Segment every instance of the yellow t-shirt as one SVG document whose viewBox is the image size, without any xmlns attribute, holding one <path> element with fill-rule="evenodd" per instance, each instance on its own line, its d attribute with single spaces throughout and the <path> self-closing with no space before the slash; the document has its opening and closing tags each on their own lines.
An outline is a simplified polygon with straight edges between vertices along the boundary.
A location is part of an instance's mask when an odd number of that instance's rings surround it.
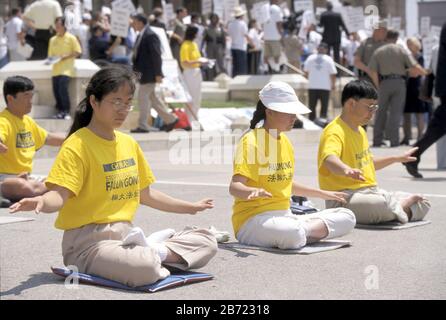
<svg viewBox="0 0 446 320">
<path fill-rule="evenodd" d="M 247 186 L 264 189 L 272 194 L 272 198 L 265 198 L 250 200 L 246 200 L 235 198 L 233 209 L 232 221 L 235 235 L 240 229 L 247 220 L 256 215 L 263 212 L 275 210 L 288 210 L 290 207 L 290 199 L 292 191 L 292 183 L 294 175 L 294 151 L 291 143 L 285 134 L 281 134 L 279 139 L 275 139 L 263 127 L 249 132 L 242 137 L 237 147 L 234 163 L 233 175 L 241 175 L 248 178 Z"/>
<path fill-rule="evenodd" d="M 75 53 L 73 52 L 82 53 L 82 50 L 78 40 L 76 37 L 68 32 L 64 32 L 66 33 L 61 37 L 56 35 L 51 38 L 49 43 L 48 50 L 48 57 L 56 56 L 60 56 Z M 75 59 L 73 58 L 69 58 L 54 64 L 52 71 L 52 76 L 64 76 L 75 77 L 75 71 L 74 67 Z"/>
<path fill-rule="evenodd" d="M 195 42 L 187 40 L 183 42 L 181 46 L 180 53 L 180 59 L 183 69 L 192 68 L 199 68 L 201 64 L 197 63 L 190 66 L 186 66 L 182 63 L 185 61 L 192 61 L 197 60 L 202 57 L 201 56 L 198 46 Z"/>
<path fill-rule="evenodd" d="M 359 132 L 353 131 L 340 117 L 336 117 L 323 131 L 320 142 L 318 156 L 318 162 L 319 184 L 321 189 L 330 191 L 351 190 L 356 190 L 361 188 L 375 186 L 377 185 L 375 168 L 366 133 L 362 127 L 359 128 Z M 362 170 L 365 181 L 363 182 L 346 177 L 332 174 L 323 164 L 326 158 L 331 155 L 335 155 L 339 157 L 341 161 L 352 168 Z"/>
<path fill-rule="evenodd" d="M 132 221 L 140 202 L 140 192 L 155 181 L 153 174 L 137 142 L 131 137 L 115 130 L 116 140 L 108 141 L 99 137 L 87 128 L 82 128 L 69 137 L 63 145 L 58 155 L 46 181 L 47 187 L 51 189 L 53 185 L 61 186 L 70 190 L 75 195 L 66 201 L 58 216 L 55 225 L 57 229 L 68 230 L 94 223 L 101 224 L 123 221 Z"/>
<path fill-rule="evenodd" d="M 8 147 L 8 151 L 5 153 L 0 153 L 0 173 L 7 174 L 19 174 L 25 172 L 32 173 L 33 159 L 36 152 L 39 149 L 44 145 L 48 134 L 44 129 L 37 125 L 33 119 L 26 115 L 21 119 L 11 113 L 9 110 L 5 109 L 0 114 L 0 140 Z"/>
</svg>

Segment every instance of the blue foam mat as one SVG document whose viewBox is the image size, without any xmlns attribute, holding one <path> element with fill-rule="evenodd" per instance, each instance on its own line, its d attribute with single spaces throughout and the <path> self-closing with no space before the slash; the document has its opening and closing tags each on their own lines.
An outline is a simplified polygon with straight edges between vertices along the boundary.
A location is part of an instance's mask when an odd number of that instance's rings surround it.
<svg viewBox="0 0 446 320">
<path fill-rule="evenodd" d="M 185 285 L 188 284 L 205 281 L 213 279 L 213 275 L 205 273 L 201 273 L 188 271 L 178 271 L 166 278 L 158 281 L 152 284 L 133 288 L 114 281 L 97 276 L 75 272 L 65 268 L 57 268 L 51 267 L 52 272 L 60 276 L 65 278 L 69 276 L 76 278 L 82 283 L 107 287 L 131 291 L 136 291 L 152 293 L 162 290 Z"/>
</svg>

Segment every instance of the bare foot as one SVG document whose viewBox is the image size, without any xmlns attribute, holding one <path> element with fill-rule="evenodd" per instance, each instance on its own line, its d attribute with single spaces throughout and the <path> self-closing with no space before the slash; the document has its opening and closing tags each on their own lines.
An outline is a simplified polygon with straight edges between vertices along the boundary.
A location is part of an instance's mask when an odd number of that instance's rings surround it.
<svg viewBox="0 0 446 320">
<path fill-rule="evenodd" d="M 400 201 L 402 202 L 400 203 L 404 211 L 407 215 L 409 220 L 410 221 L 412 217 L 412 213 L 410 207 L 414 204 L 424 199 L 424 197 L 420 195 L 413 195 L 409 197 Z"/>
</svg>

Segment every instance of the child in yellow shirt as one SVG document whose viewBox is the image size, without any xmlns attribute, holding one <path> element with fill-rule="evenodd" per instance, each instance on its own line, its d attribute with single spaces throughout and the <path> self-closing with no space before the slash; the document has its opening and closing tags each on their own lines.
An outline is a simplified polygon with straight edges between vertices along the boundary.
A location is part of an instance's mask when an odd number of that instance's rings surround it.
<svg viewBox="0 0 446 320">
<path fill-rule="evenodd" d="M 58 229 L 64 230 L 62 249 L 65 265 L 75 265 L 81 272 L 96 275 L 134 287 L 151 284 L 170 275 L 166 265 L 182 269 L 199 268 L 207 264 L 216 253 L 217 245 L 215 236 L 208 229 L 187 228 L 179 232 L 164 231 L 145 240 L 138 228 L 133 228 L 132 222 L 139 203 L 159 210 L 184 214 L 194 214 L 213 207 L 213 199 L 204 199 L 194 203 L 173 198 L 151 187 L 155 179 L 140 147 L 133 138 L 116 130 L 122 125 L 132 107 L 132 102 L 135 89 L 135 75 L 125 67 L 113 66 L 101 70 L 93 76 L 86 90 L 86 97 L 79 105 L 68 137 L 56 159 L 46 182 L 49 192 L 42 196 L 24 199 L 10 207 L 11 213 L 22 211 L 30 211 L 52 213 L 60 210 L 55 224 Z"/>
<path fill-rule="evenodd" d="M 34 86 L 33 82 L 28 78 L 21 76 L 14 76 L 6 79 L 3 88 L 4 95 L 7 106 L 0 114 L 0 197 L 14 202 L 26 197 L 32 197 L 44 194 L 48 190 L 42 182 L 30 177 L 33 166 L 33 159 L 36 151 L 45 145 L 56 146 L 62 145 L 64 137 L 48 132 L 42 128 L 30 117 L 26 114 L 31 113 Z"/>
<path fill-rule="evenodd" d="M 368 124 L 377 108 L 377 101 L 378 95 L 373 85 L 366 81 L 352 81 L 345 86 L 342 95 L 343 110 L 341 115 L 332 121 L 324 130 L 322 134 L 318 152 L 319 184 L 321 189 L 325 190 L 345 192 L 349 195 L 345 204 L 338 201 L 326 201 L 326 208 L 344 207 L 352 209 L 359 224 L 376 224 L 393 221 L 398 221 L 403 224 L 412 221 L 422 220 L 428 212 L 430 207 L 429 201 L 422 196 L 398 192 L 389 192 L 378 187 L 376 179 L 376 170 L 380 170 L 395 163 L 409 163 L 417 160 L 412 155 L 418 148 L 413 148 L 402 155 L 379 158 L 375 158 L 371 152 L 366 133 L 362 126 Z"/>
<path fill-rule="evenodd" d="M 295 163 L 293 147 L 284 133 L 292 129 L 297 115 L 311 112 L 298 99 L 293 88 L 284 82 L 270 82 L 259 92 L 259 101 L 251 123 L 251 130 L 242 137 L 237 148 L 232 179 L 230 186 L 230 193 L 235 199 L 232 219 L 235 235 L 239 242 L 244 244 L 265 247 L 277 247 L 281 249 L 297 249 L 313 242 L 342 236 L 350 232 L 355 227 L 355 217 L 350 210 L 342 208 L 327 210 L 303 216 L 296 216 L 290 212 L 290 201 L 291 195 L 296 195 L 335 200 L 343 202 L 347 195 L 341 192 L 324 191 L 305 186 L 294 182 L 294 167 Z M 262 127 L 255 128 L 262 119 L 264 122 Z"/>
</svg>

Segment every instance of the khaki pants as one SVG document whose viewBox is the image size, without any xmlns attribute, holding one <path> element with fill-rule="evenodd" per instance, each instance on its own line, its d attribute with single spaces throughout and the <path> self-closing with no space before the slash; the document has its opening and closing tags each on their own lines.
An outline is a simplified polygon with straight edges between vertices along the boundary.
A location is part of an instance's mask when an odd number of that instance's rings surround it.
<svg viewBox="0 0 446 320">
<path fill-rule="evenodd" d="M 107 224 L 92 224 L 64 232 L 62 247 L 64 262 L 66 266 L 75 265 L 80 272 L 95 275 L 133 287 L 147 285 L 167 277 L 171 274 L 161 263 L 159 256 L 152 248 L 133 245 L 129 246 L 122 246 L 122 240 L 134 226 L 128 222 L 118 222 Z M 187 227 L 182 231 L 178 232 L 164 243 L 169 249 L 178 255 L 184 260 L 186 264 L 165 264 L 183 270 L 204 267 L 217 252 L 217 243 L 215 237 L 207 230 Z"/>
<path fill-rule="evenodd" d="M 155 92 L 156 84 L 154 83 L 149 83 L 145 84 L 140 84 L 138 92 L 138 98 L 140 114 L 139 113 L 138 127 L 144 129 L 149 130 L 148 122 L 148 118 L 150 114 L 150 110 L 152 106 L 156 110 L 158 114 L 162 119 L 165 124 L 169 124 L 176 120 L 176 116 L 170 113 L 165 103 L 161 99 Z"/>
<path fill-rule="evenodd" d="M 282 49 L 281 41 L 272 41 L 266 40 L 264 43 L 264 58 L 266 59 L 272 57 L 276 59 L 279 59 L 281 55 Z"/>
<path fill-rule="evenodd" d="M 375 187 L 356 190 L 344 190 L 343 192 L 350 194 L 347 205 L 331 200 L 326 201 L 326 208 L 346 207 L 354 212 L 358 224 L 376 224 L 393 221 L 398 221 L 404 224 L 408 222 L 408 217 L 401 206 L 400 201 L 410 196 L 410 194 L 401 192 L 391 192 Z M 430 203 L 426 200 L 417 203 L 411 206 L 411 210 L 414 217 L 424 217 L 428 212 L 430 208 Z"/>
<path fill-rule="evenodd" d="M 390 140 L 392 146 L 399 146 L 400 142 L 399 137 L 399 130 L 404 110 L 406 95 L 406 83 L 404 79 L 390 79 L 381 81 L 378 92 L 379 97 L 378 100 L 379 107 L 376 113 L 373 134 L 373 144 L 378 146 L 383 142 L 385 133 L 386 138 Z"/>
</svg>

